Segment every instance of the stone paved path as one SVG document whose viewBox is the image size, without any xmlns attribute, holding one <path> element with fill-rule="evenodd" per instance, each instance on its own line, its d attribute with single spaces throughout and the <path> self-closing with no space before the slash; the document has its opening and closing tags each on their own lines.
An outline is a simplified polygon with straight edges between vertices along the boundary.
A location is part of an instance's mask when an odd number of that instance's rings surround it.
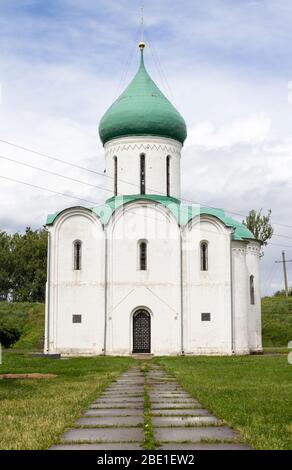
<svg viewBox="0 0 292 470">
<path fill-rule="evenodd" d="M 50 447 L 55 450 L 86 450 L 90 449 L 99 450 L 141 450 L 144 438 L 143 426 L 144 422 L 144 394 L 145 378 L 138 365 L 134 365 L 109 386 L 103 393 L 85 412 L 82 417 L 77 420 L 74 428 L 67 431 L 62 435 L 60 444 Z M 149 364 L 150 368 L 146 378 L 146 383 L 151 405 L 151 414 L 155 440 L 157 441 L 158 449 L 165 450 L 236 449 L 250 449 L 246 446 L 239 443 L 239 436 L 229 428 L 223 425 L 216 417 L 209 414 L 201 405 L 179 386 L 176 380 L 157 366 Z"/>
<path fill-rule="evenodd" d="M 216 417 L 211 415 L 208 411 L 202 408 L 201 404 L 180 387 L 174 378 L 170 376 L 160 368 L 158 366 L 152 365 L 147 377 L 147 382 L 151 405 L 152 424 L 154 429 L 154 436 L 159 445 L 158 449 L 165 450 L 244 450 L 250 447 L 239 443 L 239 436 L 229 428 L 223 425 Z"/>
<path fill-rule="evenodd" d="M 118 379 L 111 384 L 76 422 L 76 427 L 64 433 L 61 439 L 61 444 L 50 447 L 55 450 L 141 450 L 144 437 L 143 427 L 144 421 L 144 376 L 140 371 L 139 366 L 132 366 L 128 371 L 120 375 Z"/>
</svg>

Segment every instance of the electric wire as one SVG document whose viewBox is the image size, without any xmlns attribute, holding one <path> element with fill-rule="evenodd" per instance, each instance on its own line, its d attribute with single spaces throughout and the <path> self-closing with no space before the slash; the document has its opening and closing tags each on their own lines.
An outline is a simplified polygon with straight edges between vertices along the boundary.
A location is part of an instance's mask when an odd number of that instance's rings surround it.
<svg viewBox="0 0 292 470">
<path fill-rule="evenodd" d="M 115 177 L 78 165 L 48 154 L 37 151 L 21 145 L 16 144 L 12 142 L 2 139 L 0 139 L 0 142 L 4 143 L 19 149 L 50 159 L 73 167 L 79 169 L 108 178 L 113 179 Z M 206 203 L 198 201 L 191 200 L 186 198 L 181 198 L 181 202 L 187 202 L 193 204 L 199 205 L 202 207 L 213 209 L 218 209 L 218 207 L 212 206 Z M 226 213 L 234 215 L 245 218 L 244 214 L 237 212 L 224 208 L 224 210 Z M 284 224 L 274 221 L 273 220 L 273 224 L 287 228 L 291 228 L 292 230 L 292 225 Z M 118 180 L 122 182 L 133 186 L 137 188 L 140 186 L 138 184 L 121 179 Z M 148 189 L 152 191 L 157 191 L 150 188 Z M 279 233 L 277 236 L 281 236 Z"/>
</svg>

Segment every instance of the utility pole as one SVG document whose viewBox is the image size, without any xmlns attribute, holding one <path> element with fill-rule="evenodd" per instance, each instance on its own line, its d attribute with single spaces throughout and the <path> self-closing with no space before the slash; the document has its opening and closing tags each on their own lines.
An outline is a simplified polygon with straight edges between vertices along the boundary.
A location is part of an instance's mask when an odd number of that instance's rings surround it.
<svg viewBox="0 0 292 470">
<path fill-rule="evenodd" d="M 292 260 L 290 260 L 286 261 L 285 255 L 285 251 L 283 249 L 282 254 L 282 260 L 280 261 L 275 261 L 275 263 L 282 263 L 283 265 L 284 280 L 285 288 L 285 292 L 287 298 L 289 293 L 288 288 L 288 281 L 287 274 L 286 263 L 291 262 L 292 262 Z"/>
</svg>

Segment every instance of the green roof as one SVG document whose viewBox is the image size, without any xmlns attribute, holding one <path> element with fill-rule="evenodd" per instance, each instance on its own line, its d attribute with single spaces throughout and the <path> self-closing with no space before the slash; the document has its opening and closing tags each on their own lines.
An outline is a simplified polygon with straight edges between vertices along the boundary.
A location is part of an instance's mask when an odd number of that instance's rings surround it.
<svg viewBox="0 0 292 470">
<path fill-rule="evenodd" d="M 143 50 L 141 50 L 141 59 L 140 66 L 134 78 L 125 90 L 106 112 L 100 121 L 99 130 L 100 139 L 104 144 L 112 139 L 123 136 L 154 135 L 171 138 L 183 143 L 187 137 L 186 125 L 184 119 L 166 97 L 159 89 L 149 75 L 145 67 L 143 57 Z"/>
<path fill-rule="evenodd" d="M 215 208 L 190 206 L 181 205 L 180 201 L 176 198 L 159 195 L 139 195 L 116 196 L 105 201 L 105 203 L 87 210 L 88 210 L 95 214 L 100 220 L 103 225 L 107 224 L 114 213 L 119 207 L 134 201 L 146 200 L 156 202 L 161 204 L 168 208 L 174 216 L 178 224 L 184 226 L 195 216 L 209 215 L 215 217 L 221 221 L 225 226 L 233 229 L 232 239 L 240 241 L 255 239 L 254 235 L 241 223 L 225 215 L 224 209 Z M 61 211 L 53 214 L 49 214 L 47 218 L 46 225 L 52 225 L 58 216 L 65 211 Z"/>
</svg>

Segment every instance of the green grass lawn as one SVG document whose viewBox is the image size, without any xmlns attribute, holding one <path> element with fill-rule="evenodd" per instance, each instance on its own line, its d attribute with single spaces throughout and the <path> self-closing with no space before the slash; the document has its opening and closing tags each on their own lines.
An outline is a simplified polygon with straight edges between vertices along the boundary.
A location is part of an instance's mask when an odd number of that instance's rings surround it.
<svg viewBox="0 0 292 470">
<path fill-rule="evenodd" d="M 3 357 L 4 362 L 0 367 L 0 373 L 30 373 L 34 372 L 58 374 L 56 378 L 46 379 L 0 380 L 0 449 L 47 449 L 51 444 L 55 443 L 62 432 L 67 428 L 72 427 L 75 420 L 81 413 L 117 375 L 127 368 L 132 361 L 130 358 L 111 357 L 75 358 L 56 360 L 50 359 L 34 358 L 14 352 L 4 352 Z"/>
<path fill-rule="evenodd" d="M 292 298 L 274 297 L 262 299 L 263 333 L 263 341 L 266 351 L 280 354 L 273 356 L 217 357 L 155 358 L 154 360 L 174 374 L 182 385 L 208 409 L 228 424 L 241 432 L 244 440 L 254 447 L 260 449 L 292 449 L 292 366 L 287 363 L 287 344 L 292 338 Z M 0 373 L 24 373 L 29 372 L 52 373 L 59 375 L 54 379 L 12 380 L 0 380 L 0 449 L 45 449 L 57 440 L 64 430 L 72 426 L 75 420 L 117 374 L 126 369 L 132 360 L 128 358 L 97 357 L 93 358 L 77 358 L 57 360 L 33 358 L 12 350 L 4 353 L 4 365 L 0 366 Z M 41 349 L 44 329 L 44 305 L 40 304 L 0 302 L 0 318 L 11 315 L 22 328 L 22 336 L 13 348 L 34 349 Z"/>
<path fill-rule="evenodd" d="M 256 449 L 292 449 L 292 365 L 288 364 L 287 355 L 271 356 L 216 357 L 197 357 L 157 358 L 153 360 L 162 366 L 176 377 L 180 384 L 205 407 L 230 426 L 240 431 L 244 441 Z"/>
<path fill-rule="evenodd" d="M 240 431 L 243 441 L 258 449 L 292 449 L 292 365 L 288 364 L 286 355 L 269 356 L 217 357 L 162 357 L 151 360 L 163 367 L 175 376 L 180 384 L 205 407 L 234 429 Z M 67 429 L 73 426 L 74 422 L 111 381 L 134 361 L 130 358 L 112 357 L 76 358 L 58 360 L 29 357 L 26 353 L 4 352 L 4 363 L 0 368 L 0 373 L 30 373 L 34 372 L 58 374 L 56 378 L 44 379 L 0 380 L 0 449 L 46 449 L 51 445 L 58 442 L 59 436 Z M 147 449 L 152 447 L 151 423 L 148 422 L 150 436 L 146 435 Z M 145 418 L 150 420 L 150 415 L 146 413 Z"/>
</svg>

